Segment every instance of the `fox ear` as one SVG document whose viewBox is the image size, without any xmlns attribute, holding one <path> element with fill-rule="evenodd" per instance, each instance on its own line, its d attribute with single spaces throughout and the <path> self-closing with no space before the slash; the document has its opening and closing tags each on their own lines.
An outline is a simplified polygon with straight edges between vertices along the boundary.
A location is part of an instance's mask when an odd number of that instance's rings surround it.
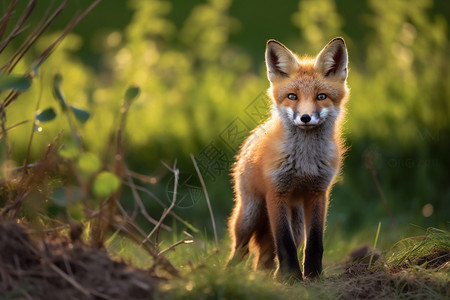
<svg viewBox="0 0 450 300">
<path fill-rule="evenodd" d="M 296 56 L 287 48 L 283 45 L 277 41 L 273 40 L 269 40 L 267 43 L 266 52 L 266 62 L 268 77 L 271 82 L 278 80 L 289 77 L 293 73 L 299 68 Z"/>
<path fill-rule="evenodd" d="M 347 76 L 347 68 L 348 58 L 346 46 L 343 38 L 335 38 L 326 45 L 317 56 L 316 61 L 314 67 L 320 71 L 325 77 L 333 77 L 338 79 L 345 80 Z"/>
</svg>

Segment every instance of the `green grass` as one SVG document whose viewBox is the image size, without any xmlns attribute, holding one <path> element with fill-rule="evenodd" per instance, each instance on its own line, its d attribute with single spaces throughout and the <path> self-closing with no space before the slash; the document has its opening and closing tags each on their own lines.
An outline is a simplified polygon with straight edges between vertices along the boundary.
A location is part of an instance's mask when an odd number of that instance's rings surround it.
<svg viewBox="0 0 450 300">
<path fill-rule="evenodd" d="M 302 282 L 291 285 L 278 282 L 272 278 L 272 274 L 253 270 L 251 258 L 231 268 L 224 268 L 229 252 L 229 241 L 224 238 L 218 248 L 211 240 L 205 241 L 199 240 L 192 244 L 181 245 L 167 253 L 167 257 L 180 271 L 180 277 L 161 281 L 160 288 L 162 298 L 173 299 L 332 299 L 340 298 L 373 299 L 444 299 L 450 297 L 450 265 L 449 261 L 450 243 L 450 232 L 433 228 L 422 230 L 422 235 L 403 239 L 395 243 L 393 231 L 399 230 L 386 229 L 386 235 L 382 231 L 377 241 L 382 254 L 378 260 L 374 259 L 369 269 L 368 257 L 356 263 L 350 264 L 345 259 L 351 251 L 360 244 L 373 241 L 377 231 L 362 231 L 357 233 L 354 238 L 350 239 L 341 233 L 335 233 L 328 241 L 324 256 L 324 274 L 319 280 Z M 122 256 L 129 251 L 135 252 L 137 248 L 129 247 L 118 255 Z M 132 263 L 143 266 L 143 261 L 139 262 L 134 259 Z M 128 258 L 135 254 L 127 253 Z"/>
<path fill-rule="evenodd" d="M 388 260 L 389 264 L 394 267 L 401 268 L 405 266 L 416 265 L 422 268 L 432 267 L 440 264 L 441 260 L 448 260 L 450 255 L 449 251 L 450 247 L 450 234 L 446 231 L 434 228 L 427 228 L 425 235 L 416 237 L 403 239 L 394 245 L 392 253 Z M 430 256 L 429 260 L 423 258 L 428 256 Z M 408 249 L 408 251 L 403 251 L 403 249 Z"/>
</svg>

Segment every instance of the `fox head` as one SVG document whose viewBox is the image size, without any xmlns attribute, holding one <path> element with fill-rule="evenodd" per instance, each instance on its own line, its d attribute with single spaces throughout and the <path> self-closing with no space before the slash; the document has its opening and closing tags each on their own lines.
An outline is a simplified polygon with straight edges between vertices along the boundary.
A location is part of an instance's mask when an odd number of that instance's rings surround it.
<svg viewBox="0 0 450 300">
<path fill-rule="evenodd" d="M 279 115 L 285 125 L 306 129 L 314 128 L 326 123 L 334 123 L 338 116 L 341 109 L 341 104 L 345 101 L 348 91 L 346 84 L 347 72 L 347 50 L 343 38 L 335 38 L 326 45 L 315 58 L 304 57 L 300 59 L 286 47 L 277 41 L 271 40 L 267 41 L 266 56 L 267 73 L 271 86 L 269 90 Z"/>
</svg>

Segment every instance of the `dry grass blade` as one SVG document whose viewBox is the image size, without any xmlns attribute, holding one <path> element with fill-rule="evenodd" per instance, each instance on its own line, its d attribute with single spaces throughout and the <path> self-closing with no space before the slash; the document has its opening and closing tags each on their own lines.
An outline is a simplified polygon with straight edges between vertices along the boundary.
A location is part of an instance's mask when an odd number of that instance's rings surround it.
<svg viewBox="0 0 450 300">
<path fill-rule="evenodd" d="M 7 138 L 8 133 L 6 129 L 6 123 L 7 119 L 6 114 L 5 107 L 3 103 L 0 103 L 0 128 L 2 136 L 2 138 L 4 142 L 4 148 L 5 157 L 4 161 L 9 161 L 10 154 L 10 150 L 8 140 L 8 136 Z"/>
<path fill-rule="evenodd" d="M 88 15 L 101 1 L 102 0 L 96 0 L 84 11 L 71 22 L 69 23 L 58 38 L 47 48 L 35 62 L 33 65 L 37 66 L 41 65 L 52 52 L 57 45 L 62 41 L 69 32 L 75 28 L 78 23 Z"/>
<path fill-rule="evenodd" d="M 388 262 L 393 269 L 401 269 L 413 265 L 418 265 L 424 267 L 428 267 L 432 266 L 436 263 L 442 263 L 448 255 L 445 254 L 450 253 L 450 235 L 448 232 L 434 228 L 428 228 L 424 236 L 413 237 L 411 238 L 406 238 L 396 243 L 393 247 L 393 254 L 389 257 Z"/>
<path fill-rule="evenodd" d="M 19 126 L 27 123 L 31 121 L 29 120 L 26 120 L 22 121 L 13 125 L 12 125 L 9 127 L 5 128 L 5 131 L 9 131 Z M 0 134 L 2 134 L 1 132 Z M 1 139 L 1 135 L 0 137 Z"/>
<path fill-rule="evenodd" d="M 30 76 L 34 76 L 35 70 L 46 60 L 59 44 L 67 35 L 70 31 L 74 29 L 78 23 L 88 15 L 102 0 L 95 0 L 89 7 L 76 17 L 67 25 L 63 31 L 43 52 L 33 63 L 30 71 L 29 72 Z M 43 31 L 47 29 L 47 28 L 54 19 L 61 11 L 65 7 L 67 0 L 60 5 L 60 6 L 44 25 L 41 32 L 37 34 L 41 35 Z M 8 95 L 3 102 L 3 106 L 2 110 L 8 106 L 16 99 L 20 93 L 16 91 L 11 91 Z M 28 46 L 21 54 L 20 58 L 29 50 Z M 15 64 L 8 69 L 12 70 L 16 63 L 21 59 L 16 59 Z"/>
<path fill-rule="evenodd" d="M 29 48 L 27 45 L 30 45 L 30 41 L 31 41 L 36 38 L 36 33 L 40 31 L 42 27 L 42 26 L 47 20 L 52 8 L 52 6 L 53 2 L 50 6 L 49 4 L 48 7 L 40 22 L 35 28 L 31 34 L 28 34 L 27 38 L 25 40 L 13 55 L 6 65 L 4 66 L 2 68 L 4 70 L 5 66 L 9 64 L 21 53 L 25 53 L 24 49 Z"/>
<path fill-rule="evenodd" d="M 7 72 L 10 73 L 14 68 L 17 64 L 29 50 L 31 47 L 38 39 L 47 29 L 56 18 L 64 9 L 67 5 L 67 0 L 66 0 L 57 8 L 49 18 L 42 22 L 44 24 L 41 26 L 37 26 L 35 30 L 31 33 L 21 46 L 6 64 L 1 68 L 8 68 Z"/>
<path fill-rule="evenodd" d="M 128 180 L 128 184 L 130 187 L 135 201 L 138 205 L 140 209 L 141 213 L 147 220 L 148 221 L 153 224 L 157 226 L 158 222 L 148 214 L 144 205 L 141 198 L 140 197 L 128 172 L 126 172 L 127 180 Z M 161 228 L 162 228 L 170 233 L 172 229 L 168 226 L 163 224 L 160 224 Z"/>
<path fill-rule="evenodd" d="M 4 111 L 7 105 L 8 105 L 17 98 L 20 93 L 18 91 L 12 90 L 14 91 L 10 91 L 3 101 L 2 105 L 0 109 L 0 111 Z"/>
<path fill-rule="evenodd" d="M 134 222 L 130 220 L 126 220 L 124 225 L 124 222 L 113 222 L 112 225 L 113 229 L 119 230 L 128 236 L 132 240 L 137 243 L 140 243 L 143 239 L 131 229 L 126 228 L 130 226 L 136 229 L 138 226 Z M 155 259 L 159 256 L 158 255 L 155 251 L 154 252 L 155 246 L 150 240 L 147 244 L 141 244 L 141 245 L 146 252 Z M 138 232 L 143 236 L 145 236 L 145 235 L 141 233 L 142 229 L 139 228 Z M 148 243 L 149 243 L 151 247 L 150 249 Z"/>
<path fill-rule="evenodd" d="M 136 190 L 144 193 L 150 197 L 157 203 L 161 206 L 166 209 L 169 207 L 159 199 L 154 193 L 147 189 L 141 186 L 137 185 L 133 183 L 131 185 L 128 181 L 124 181 L 123 184 L 124 184 L 131 188 L 133 186 Z M 170 215 L 174 217 L 174 218 L 192 231 L 195 232 L 199 232 L 199 230 L 184 220 L 178 215 L 174 212 L 170 210 Z M 130 172 L 131 177 L 132 176 L 134 175 L 128 170 L 126 171 Z"/>
<path fill-rule="evenodd" d="M 34 8 L 36 3 L 36 0 L 31 0 L 23 13 L 16 24 L 14 28 L 6 39 L 1 43 L 0 44 L 0 53 L 2 53 L 6 47 L 11 41 L 12 40 L 20 34 L 23 25 L 30 15 Z"/>
<path fill-rule="evenodd" d="M 173 168 L 168 167 L 165 163 L 164 165 L 175 175 L 174 182 L 174 189 L 173 196 L 171 204 L 168 209 L 164 209 L 163 213 L 158 223 L 142 242 L 143 243 L 150 239 L 151 236 L 158 230 L 166 216 L 170 213 L 174 206 L 176 201 L 177 195 L 177 191 L 179 176 L 179 170 L 175 168 L 175 164 Z M 129 174 L 127 174 L 130 179 Z"/>
<path fill-rule="evenodd" d="M 137 230 L 143 236 L 145 236 L 142 229 L 135 223 L 131 220 L 129 218 L 125 211 L 123 209 L 122 213 L 126 216 L 124 225 L 123 222 L 113 222 L 112 224 L 113 228 L 119 230 L 123 232 L 136 243 L 141 245 L 146 252 L 154 259 L 154 264 L 153 269 L 157 267 L 157 266 L 161 267 L 174 276 L 179 276 L 179 271 L 172 265 L 168 259 L 156 252 L 157 247 L 153 242 L 149 240 L 145 243 L 142 243 L 142 238 L 137 235 L 133 230 L 129 230 L 126 226 L 131 226 Z M 151 248 L 148 247 L 148 244 L 150 244 Z"/>
<path fill-rule="evenodd" d="M 39 229 L 35 230 L 12 223 L 0 223 L 1 236 L 0 241 L 0 292 L 0 299 L 27 298 L 31 299 L 150 299 L 156 291 L 155 276 L 141 269 L 134 268 L 119 261 L 112 260 L 108 254 L 103 251 L 92 249 L 82 242 L 70 243 L 66 234 L 58 233 L 40 235 L 44 233 Z M 30 236 L 39 237 L 38 247 L 32 241 Z M 155 259 L 163 260 L 155 255 Z"/>
<path fill-rule="evenodd" d="M 90 296 L 90 292 L 88 291 L 79 284 L 79 283 L 69 276 L 55 265 L 52 263 L 48 261 L 46 261 L 46 262 L 50 268 L 69 283 L 75 288 L 87 296 Z"/>
<path fill-rule="evenodd" d="M 120 211 L 122 215 L 123 219 L 123 223 L 130 225 L 143 237 L 147 236 L 146 235 L 145 231 L 135 223 L 133 218 L 131 218 L 124 208 L 122 206 L 118 200 L 116 200 L 116 204 Z M 152 245 L 155 249 L 155 245 L 151 242 L 153 241 L 147 241 Z M 141 241 L 141 239 L 137 239 L 140 241 Z"/>
<path fill-rule="evenodd" d="M 30 191 L 26 191 L 21 193 L 16 197 L 15 201 L 4 206 L 0 212 L 0 217 L 5 217 L 9 212 L 9 216 L 6 217 L 6 219 L 13 219 L 18 216 L 17 215 L 20 209 L 20 207 L 24 199 L 29 195 Z"/>
<path fill-rule="evenodd" d="M 160 181 L 161 175 L 157 176 L 150 176 L 138 173 L 131 170 L 129 170 L 131 176 L 136 179 L 144 183 L 155 184 Z"/>
<path fill-rule="evenodd" d="M 209 211 L 211 218 L 214 234 L 216 246 L 218 246 L 218 239 L 214 216 L 208 193 L 206 189 L 206 186 L 202 176 L 195 159 L 193 155 L 192 154 L 190 155 L 192 160 L 198 176 L 200 180 L 202 187 L 207 203 Z"/>
<path fill-rule="evenodd" d="M 72 278 L 65 273 L 54 264 L 32 246 L 27 240 L 22 240 L 23 244 L 33 253 L 38 256 L 42 258 L 45 263 L 55 272 L 69 283 L 75 288 L 87 296 L 90 296 L 90 293 L 77 282 Z"/>
<path fill-rule="evenodd" d="M 15 0 L 11 1 L 7 11 L 0 21 L 1 22 L 0 31 L 0 38 L 2 38 L 5 32 L 11 16 L 13 11 L 16 6 L 18 2 L 18 0 Z"/>
<path fill-rule="evenodd" d="M 193 240 L 188 240 L 184 239 L 175 243 L 159 252 L 159 255 L 161 255 L 169 251 L 182 244 L 189 244 L 193 243 Z"/>
</svg>

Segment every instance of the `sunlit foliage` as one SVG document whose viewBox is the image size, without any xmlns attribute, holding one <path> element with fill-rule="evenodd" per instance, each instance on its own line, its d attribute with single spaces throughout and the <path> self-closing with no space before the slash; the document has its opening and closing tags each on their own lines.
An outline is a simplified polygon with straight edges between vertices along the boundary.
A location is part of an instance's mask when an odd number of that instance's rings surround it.
<svg viewBox="0 0 450 300">
<path fill-rule="evenodd" d="M 54 74 L 61 73 L 64 79 L 60 85 L 67 102 L 90 112 L 90 117 L 85 124 L 79 122 L 75 124 L 85 150 L 100 156 L 111 146 L 111 132 L 117 127 L 125 89 L 131 85 L 140 86 L 141 95 L 129 109 L 125 136 L 127 157 L 130 167 L 149 174 L 160 167 L 160 160 L 170 161 L 181 160 L 180 169 L 192 170 L 189 153 L 197 154 L 209 144 L 218 139 L 220 133 L 237 117 L 245 116 L 244 109 L 268 87 L 264 69 L 263 41 L 259 53 L 251 53 L 239 45 L 230 42 L 244 22 L 230 14 L 232 0 L 206 0 L 194 6 L 180 26 L 169 15 L 178 2 L 157 0 L 147 1 L 129 0 L 128 4 L 134 15 L 123 30 L 112 30 L 96 36 L 96 45 L 101 48 L 101 62 L 94 68 L 76 55 L 83 43 L 92 43 L 81 35 L 70 34 L 40 70 L 31 87 L 8 111 L 8 126 L 34 118 L 37 99 L 42 99 L 39 111 L 52 106 L 58 115 L 60 109 L 52 94 Z M 291 38 L 297 42 L 291 47 L 299 53 L 314 54 L 334 36 L 343 36 L 348 44 L 350 61 L 349 84 L 351 90 L 345 134 L 350 148 L 341 181 L 336 187 L 330 212 L 330 224 L 340 223 L 347 228 L 369 221 L 387 218 L 370 171 L 365 166 L 365 154 L 371 153 L 382 188 L 398 219 L 438 226 L 450 218 L 444 208 L 450 197 L 450 190 L 446 178 L 450 165 L 447 151 L 450 144 L 448 137 L 450 131 L 449 50 L 447 19 L 434 9 L 432 0 L 396 1 L 369 0 L 363 16 L 345 19 L 337 2 L 329 0 L 312 1 L 302 0 L 286 19 L 285 27 L 298 28 L 298 36 Z M 42 124 L 42 131 L 36 136 L 32 150 L 34 160 L 41 156 L 47 144 L 58 136 L 64 141 L 71 132 L 64 117 Z M 232 204 L 232 194 L 226 172 L 208 186 L 223 224 Z M 31 126 L 23 125 L 12 130 L 10 136 L 13 157 L 19 165 L 23 160 Z M 343 31 L 346 24 L 361 24 L 370 28 L 361 41 L 352 30 Z M 207 216 L 206 207 L 198 206 L 184 212 L 196 216 Z M 427 203 L 435 207 L 435 213 L 426 219 L 420 212 Z M 153 187 L 164 195 L 167 188 L 165 181 Z M 52 36 L 44 36 L 36 48 L 43 48 Z M 93 15 L 107 17 L 108 11 L 94 11 Z M 25 72 L 25 63 L 17 67 L 16 72 Z M 247 13 L 257 13 L 258 2 L 254 2 L 255 10 Z"/>
</svg>

